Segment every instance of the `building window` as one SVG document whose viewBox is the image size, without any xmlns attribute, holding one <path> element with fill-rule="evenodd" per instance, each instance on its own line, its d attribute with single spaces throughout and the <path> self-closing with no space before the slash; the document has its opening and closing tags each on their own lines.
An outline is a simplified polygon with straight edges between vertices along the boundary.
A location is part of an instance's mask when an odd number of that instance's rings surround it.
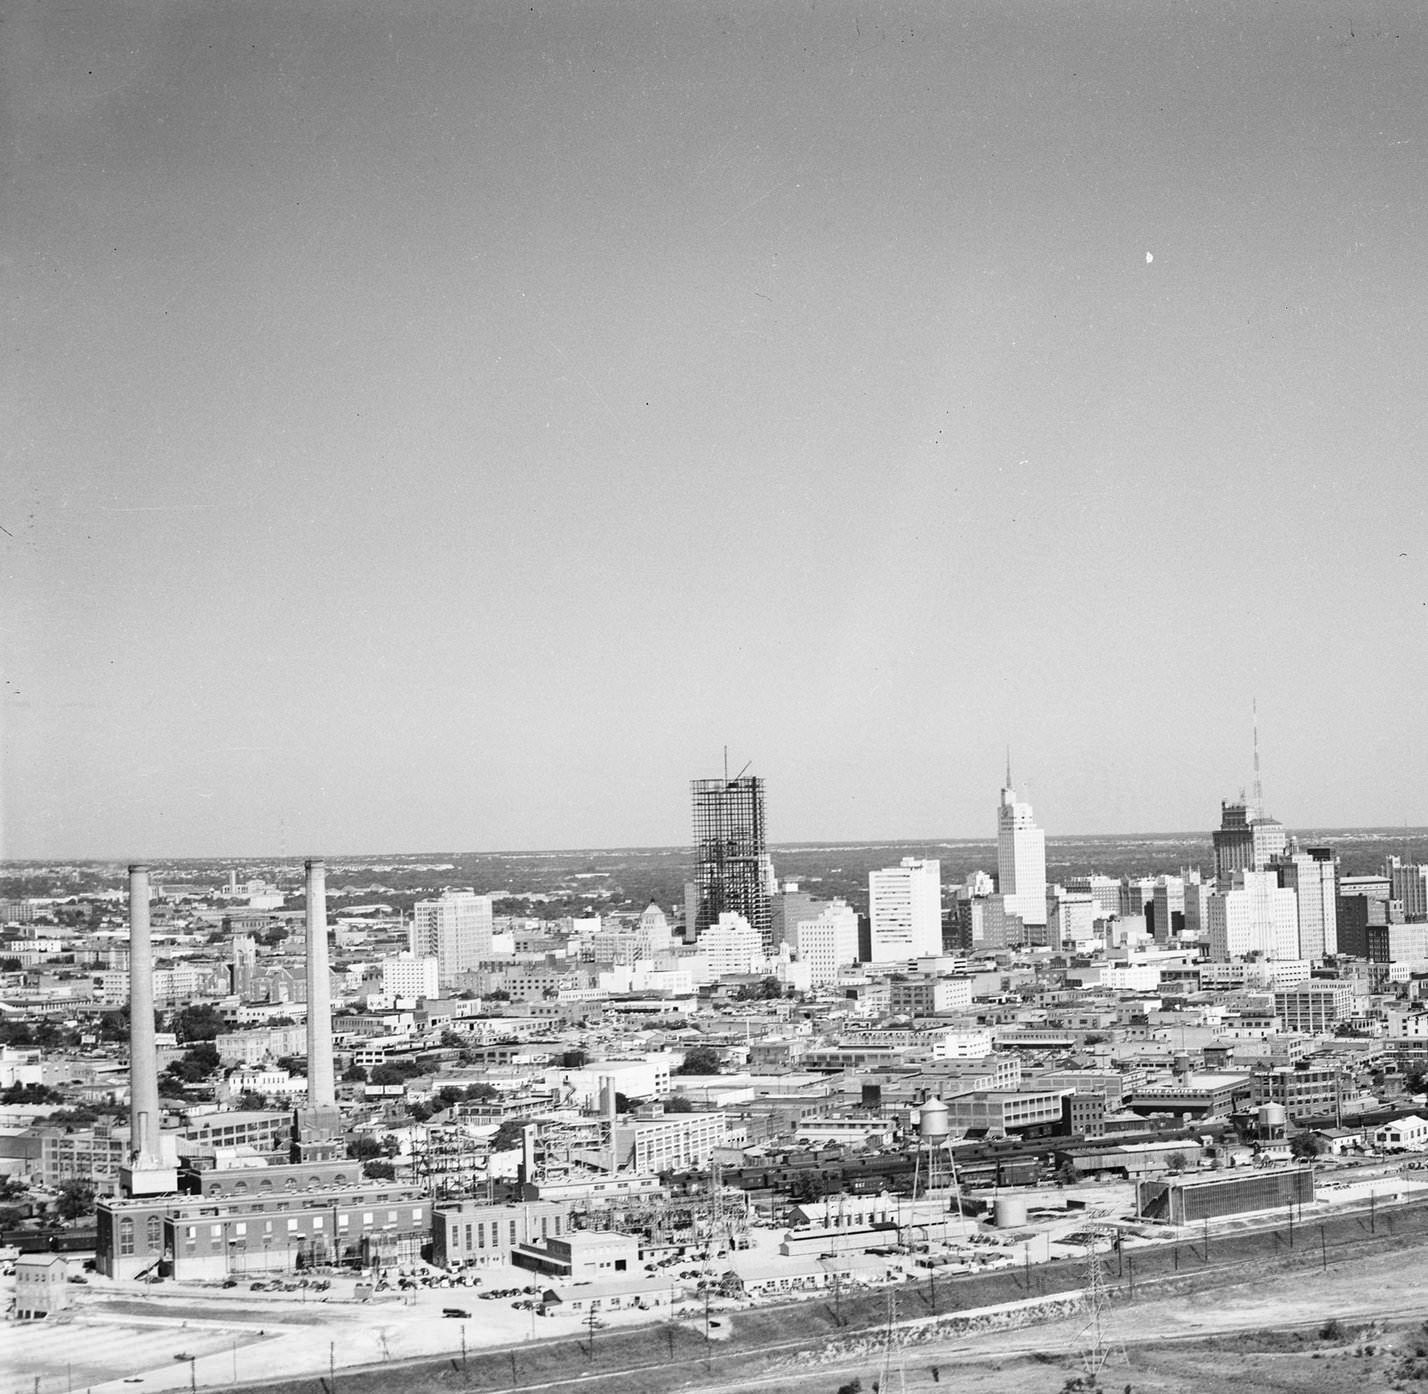
<svg viewBox="0 0 1428 1394">
<path fill-rule="evenodd" d="M 125 1217 L 119 1221 L 119 1252 L 121 1256 L 134 1254 L 135 1246 L 135 1228 L 133 1218 Z"/>
<path fill-rule="evenodd" d="M 156 1215 L 150 1215 L 146 1222 L 146 1246 L 151 1250 L 158 1248 L 162 1241 L 162 1219 Z"/>
</svg>

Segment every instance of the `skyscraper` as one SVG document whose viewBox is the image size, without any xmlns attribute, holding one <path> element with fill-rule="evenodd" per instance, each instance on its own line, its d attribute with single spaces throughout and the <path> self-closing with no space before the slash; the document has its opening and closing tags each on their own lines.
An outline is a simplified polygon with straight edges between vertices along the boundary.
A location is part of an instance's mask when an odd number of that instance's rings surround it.
<svg viewBox="0 0 1428 1394">
<path fill-rule="evenodd" d="M 1018 916 L 1024 925 L 1045 926 L 1047 922 L 1045 840 L 1044 832 L 1035 824 L 1031 805 L 1016 801 L 1015 791 L 1010 787 L 1010 768 L 1006 787 L 1002 787 L 998 815 L 998 889 L 1007 912 Z"/>
<path fill-rule="evenodd" d="M 1331 848 L 1312 847 L 1303 852 L 1294 851 L 1276 860 L 1274 865 L 1281 886 L 1294 891 L 1297 899 L 1300 959 L 1316 961 L 1338 952 L 1337 914 L 1337 868 Z"/>
<path fill-rule="evenodd" d="M 772 869 L 766 848 L 764 789 L 762 778 L 742 775 L 733 778 L 692 780 L 695 875 L 687 890 L 687 939 L 693 939 L 727 913 L 738 913 L 753 927 L 765 952 L 773 948 L 770 904 Z"/>
<path fill-rule="evenodd" d="M 872 871 L 869 876 L 869 899 L 871 958 L 874 962 L 904 961 L 921 956 L 936 956 L 942 953 L 940 861 L 904 858 L 898 867 Z"/>
<path fill-rule="evenodd" d="M 1222 801 L 1222 824 L 1212 835 L 1217 879 L 1228 882 L 1234 872 L 1242 870 L 1263 870 L 1287 850 L 1288 836 L 1285 827 L 1275 819 L 1263 817 L 1258 804 L 1249 802 L 1242 793 L 1239 801 Z"/>
<path fill-rule="evenodd" d="M 1295 960 L 1300 956 L 1297 897 L 1293 890 L 1280 886 L 1276 872 L 1247 869 L 1234 872 L 1230 887 L 1217 889 L 1207 900 L 1210 958 L 1220 961 L 1242 958 L 1252 952 L 1269 959 Z"/>
<path fill-rule="evenodd" d="M 438 976 L 444 987 L 459 974 L 475 967 L 492 953 L 493 901 L 491 896 L 448 891 L 438 899 L 417 902 L 414 906 L 409 948 L 415 957 L 435 956 L 438 961 Z"/>
</svg>

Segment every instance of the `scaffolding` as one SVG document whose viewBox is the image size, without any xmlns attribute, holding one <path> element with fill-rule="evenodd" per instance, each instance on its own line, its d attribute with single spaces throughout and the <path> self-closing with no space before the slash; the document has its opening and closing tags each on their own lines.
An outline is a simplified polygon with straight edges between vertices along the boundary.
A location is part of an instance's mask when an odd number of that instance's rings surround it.
<svg viewBox="0 0 1428 1394">
<path fill-rule="evenodd" d="M 688 930 L 697 935 L 728 911 L 742 915 L 757 932 L 766 951 L 771 946 L 772 924 L 764 809 L 764 786 L 761 777 L 740 775 L 733 778 L 692 780 L 694 843 L 694 922 Z"/>
</svg>

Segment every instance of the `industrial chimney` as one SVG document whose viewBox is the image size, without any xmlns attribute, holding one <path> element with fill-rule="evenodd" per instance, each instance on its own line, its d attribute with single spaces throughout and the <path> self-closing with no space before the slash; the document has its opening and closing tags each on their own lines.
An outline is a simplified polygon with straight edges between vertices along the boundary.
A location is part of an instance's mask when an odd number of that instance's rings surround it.
<svg viewBox="0 0 1428 1394">
<path fill-rule="evenodd" d="M 305 864 L 306 915 L 307 1044 L 308 1102 L 295 1116 L 291 1160 L 306 1162 L 330 1160 L 341 1155 L 342 1121 L 336 1102 L 332 1042 L 329 957 L 327 935 L 325 865 L 321 859 L 308 859 Z"/>
<path fill-rule="evenodd" d="M 175 1191 L 177 1183 L 175 1159 L 170 1157 L 161 1134 L 154 1013 L 153 968 L 149 897 L 149 868 L 141 863 L 129 866 L 130 943 L 129 947 L 130 1065 L 130 1151 L 125 1165 L 121 1166 L 121 1190 L 128 1196 L 145 1196 Z"/>
<path fill-rule="evenodd" d="M 308 1102 L 310 1110 L 334 1109 L 336 1105 L 331 1026 L 330 977 L 326 911 L 325 866 L 321 859 L 310 859 L 305 862 L 306 881 L 307 1048 Z"/>
</svg>

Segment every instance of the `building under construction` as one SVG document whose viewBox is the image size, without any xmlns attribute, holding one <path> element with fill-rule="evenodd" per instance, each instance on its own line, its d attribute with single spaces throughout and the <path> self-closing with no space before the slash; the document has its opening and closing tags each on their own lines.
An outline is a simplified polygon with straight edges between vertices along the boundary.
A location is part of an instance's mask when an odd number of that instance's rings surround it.
<svg viewBox="0 0 1428 1394">
<path fill-rule="evenodd" d="M 693 880 L 688 888 L 687 937 L 693 938 L 728 911 L 742 915 L 757 932 L 766 951 L 772 944 L 771 897 L 772 866 L 766 850 L 764 787 L 762 778 L 740 774 L 733 778 L 692 780 L 693 822 L 695 863 Z"/>
</svg>

